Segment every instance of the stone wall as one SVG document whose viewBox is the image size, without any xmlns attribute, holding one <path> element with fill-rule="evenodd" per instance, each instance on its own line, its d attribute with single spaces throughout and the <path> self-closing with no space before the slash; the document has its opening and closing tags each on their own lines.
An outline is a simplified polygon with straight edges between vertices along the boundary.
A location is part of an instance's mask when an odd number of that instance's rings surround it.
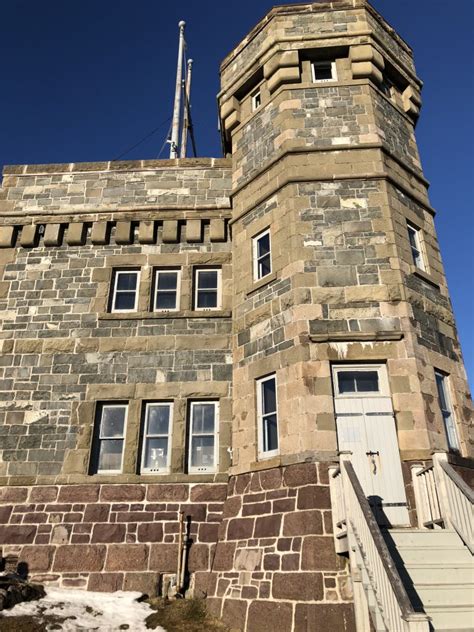
<svg viewBox="0 0 474 632">
<path fill-rule="evenodd" d="M 230 479 L 217 546 L 210 576 L 197 572 L 196 585 L 207 591 L 209 609 L 230 626 L 250 632 L 266 632 L 270 630 L 281 632 L 311 632 L 324 622 L 324 628 L 336 632 L 347 632 L 355 630 L 352 587 L 346 560 L 336 555 L 333 541 L 327 467 L 325 463 L 313 464 L 307 463 L 235 476 Z"/>
</svg>

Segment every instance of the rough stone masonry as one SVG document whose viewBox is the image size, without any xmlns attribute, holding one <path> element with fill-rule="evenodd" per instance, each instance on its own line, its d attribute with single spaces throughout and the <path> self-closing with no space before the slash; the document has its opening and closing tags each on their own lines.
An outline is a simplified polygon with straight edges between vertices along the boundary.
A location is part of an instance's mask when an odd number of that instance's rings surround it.
<svg viewBox="0 0 474 632">
<path fill-rule="evenodd" d="M 307 632 L 325 628 L 334 632 L 355 630 L 352 581 L 348 561 L 335 553 L 327 468 L 338 463 L 335 370 L 372 370 L 386 385 L 392 405 L 410 522 L 417 522 L 409 473 L 411 463 L 428 463 L 433 450 L 449 450 L 452 463 L 466 476 L 472 469 L 471 403 L 430 205 L 414 133 L 422 98 L 410 48 L 365 0 L 337 0 L 275 7 L 222 62 L 218 101 L 225 158 L 9 166 L 4 169 L 0 200 L 0 541 L 3 556 L 17 554 L 34 580 L 49 584 L 109 591 L 125 589 L 159 594 L 165 576 L 177 573 L 179 512 L 186 516 L 187 548 L 186 581 L 191 593 L 206 597 L 212 613 L 245 632 Z M 439 409 L 439 381 L 449 389 L 449 411 Z"/>
</svg>

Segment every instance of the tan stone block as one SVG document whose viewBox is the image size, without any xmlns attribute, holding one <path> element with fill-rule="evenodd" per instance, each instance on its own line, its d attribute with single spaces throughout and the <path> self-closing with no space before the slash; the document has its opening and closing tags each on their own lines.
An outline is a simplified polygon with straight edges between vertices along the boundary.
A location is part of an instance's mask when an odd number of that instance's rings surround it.
<svg viewBox="0 0 474 632">
<path fill-rule="evenodd" d="M 8 295 L 10 285 L 10 281 L 0 281 L 0 298 L 6 298 Z"/>
<path fill-rule="evenodd" d="M 163 223 L 162 239 L 164 243 L 176 243 L 178 240 L 178 222 L 174 220 L 165 220 Z"/>
<path fill-rule="evenodd" d="M 144 244 L 154 244 L 156 240 L 156 227 L 154 221 L 140 221 L 139 226 L 138 239 L 139 243 Z"/>
<path fill-rule="evenodd" d="M 61 224 L 47 224 L 44 235 L 44 245 L 49 247 L 50 246 L 57 246 L 61 245 L 62 237 L 62 228 Z"/>
<path fill-rule="evenodd" d="M 15 353 L 19 354 L 30 353 L 41 353 L 43 348 L 43 341 L 35 339 L 25 339 L 21 340 L 17 340 L 15 343 Z"/>
<path fill-rule="evenodd" d="M 71 246 L 84 245 L 86 238 L 86 225 L 83 223 L 72 223 L 68 225 L 66 233 L 66 243 Z"/>
<path fill-rule="evenodd" d="M 367 61 L 363 62 L 352 62 L 352 73 L 354 79 L 365 78 L 369 78 L 380 84 L 383 80 L 383 76 L 381 72 L 377 66 L 372 62 Z"/>
<path fill-rule="evenodd" d="M 347 302 L 358 301 L 383 301 L 388 299 L 388 294 L 387 287 L 379 285 L 366 285 L 364 286 L 353 286 L 345 288 L 345 296 Z"/>
<path fill-rule="evenodd" d="M 299 65 L 298 51 L 283 51 L 275 54 L 264 66 L 264 77 L 267 79 L 273 75 L 278 69 L 291 66 L 298 67 Z"/>
<path fill-rule="evenodd" d="M 76 340 L 75 352 L 80 353 L 95 352 L 99 350 L 99 346 L 100 338 L 85 338 L 83 339 Z"/>
<path fill-rule="evenodd" d="M 193 219 L 194 220 L 186 220 L 186 242 L 202 242 L 202 229 L 201 220 L 197 220 Z"/>
<path fill-rule="evenodd" d="M 23 226 L 21 233 L 20 239 L 20 243 L 22 247 L 34 247 L 36 243 L 37 239 L 37 225 L 29 225 L 27 226 Z"/>
<path fill-rule="evenodd" d="M 278 87 L 284 83 L 292 83 L 300 81 L 300 70 L 298 65 L 293 67 L 288 67 L 280 68 L 275 72 L 267 82 L 268 88 L 270 93 L 274 92 Z"/>
<path fill-rule="evenodd" d="M 209 229 L 210 237 L 210 242 L 226 242 L 226 225 L 225 220 L 221 219 L 211 219 L 210 224 L 210 231 Z"/>
<path fill-rule="evenodd" d="M 223 120 L 228 118 L 232 114 L 236 112 L 240 115 L 240 102 L 235 97 L 231 97 L 221 104 L 220 109 L 220 115 Z"/>
<path fill-rule="evenodd" d="M 15 226 L 2 226 L 0 229 L 0 248 L 9 248 L 13 246 L 15 238 Z"/>
<path fill-rule="evenodd" d="M 67 450 L 62 468 L 62 472 L 66 474 L 78 473 L 82 474 L 86 474 L 88 469 L 89 456 L 90 452 L 88 449 L 82 449 L 76 448 L 73 450 Z"/>
<path fill-rule="evenodd" d="M 109 227 L 108 222 L 94 222 L 92 227 L 91 236 L 91 242 L 94 244 L 99 244 L 103 245 L 108 243 L 109 239 Z"/>
<path fill-rule="evenodd" d="M 71 338 L 51 338 L 43 340 L 43 353 L 66 353 L 74 351 L 75 344 L 75 340 Z"/>
<path fill-rule="evenodd" d="M 115 234 L 115 242 L 118 244 L 123 245 L 132 243 L 133 241 L 132 223 L 127 221 L 120 221 L 116 223 Z"/>
</svg>

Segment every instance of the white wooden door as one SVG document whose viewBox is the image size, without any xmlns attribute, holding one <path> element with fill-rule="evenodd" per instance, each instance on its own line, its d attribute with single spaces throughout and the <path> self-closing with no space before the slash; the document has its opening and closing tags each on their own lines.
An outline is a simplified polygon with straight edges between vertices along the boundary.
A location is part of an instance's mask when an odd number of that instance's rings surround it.
<svg viewBox="0 0 474 632">
<path fill-rule="evenodd" d="M 364 365 L 360 367 L 345 366 L 334 367 L 335 405 L 339 450 L 352 452 L 352 462 L 359 480 L 380 524 L 397 525 L 408 525 L 409 521 L 406 498 L 391 398 L 387 395 L 388 387 L 384 366 Z M 357 374 L 365 372 L 363 376 Z"/>
</svg>

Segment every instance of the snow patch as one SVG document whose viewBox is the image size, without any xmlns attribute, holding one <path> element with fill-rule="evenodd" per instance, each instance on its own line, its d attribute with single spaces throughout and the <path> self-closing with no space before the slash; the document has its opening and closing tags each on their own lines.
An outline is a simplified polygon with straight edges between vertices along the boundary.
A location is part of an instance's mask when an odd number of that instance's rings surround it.
<svg viewBox="0 0 474 632">
<path fill-rule="evenodd" d="M 91 631 L 112 632 L 126 629 L 132 632 L 148 632 L 145 622 L 146 618 L 154 612 L 148 604 L 137 602 L 142 593 L 120 591 L 113 593 L 94 592 L 51 588 L 47 590 L 47 596 L 37 601 L 18 604 L 13 608 L 2 612 L 3 617 L 13 617 L 21 615 L 28 615 L 32 616 L 53 615 L 63 618 L 68 617 L 61 625 L 61 631 L 66 632 Z M 166 632 L 162 627 L 156 627 L 157 632 Z"/>
</svg>

